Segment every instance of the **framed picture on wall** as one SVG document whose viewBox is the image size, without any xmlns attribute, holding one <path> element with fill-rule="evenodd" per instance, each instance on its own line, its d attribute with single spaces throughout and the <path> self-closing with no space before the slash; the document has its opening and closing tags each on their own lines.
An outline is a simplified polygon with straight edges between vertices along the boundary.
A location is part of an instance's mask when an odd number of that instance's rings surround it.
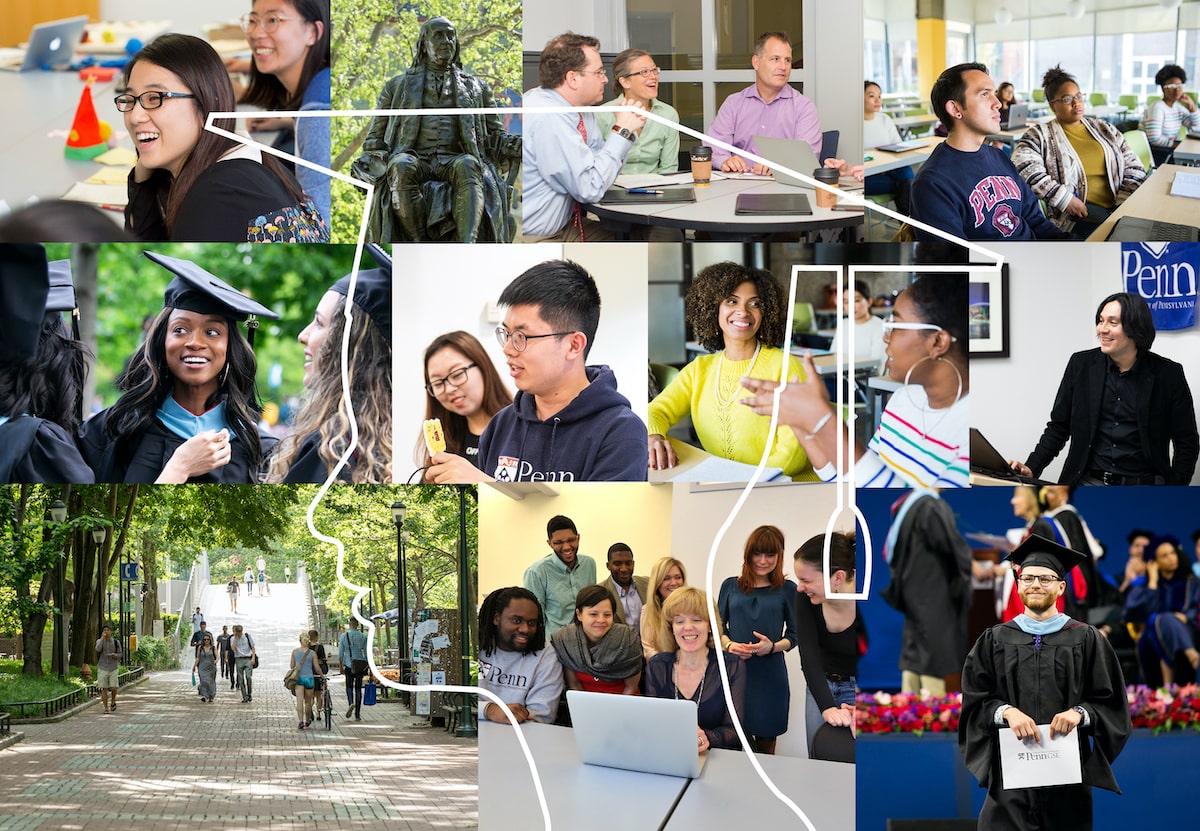
<svg viewBox="0 0 1200 831">
<path fill-rule="evenodd" d="M 990 358 L 1008 358 L 1010 353 L 1008 310 L 1009 265 L 1005 262 L 1000 271 L 972 272 L 969 277 L 969 355 L 971 359 Z"/>
</svg>

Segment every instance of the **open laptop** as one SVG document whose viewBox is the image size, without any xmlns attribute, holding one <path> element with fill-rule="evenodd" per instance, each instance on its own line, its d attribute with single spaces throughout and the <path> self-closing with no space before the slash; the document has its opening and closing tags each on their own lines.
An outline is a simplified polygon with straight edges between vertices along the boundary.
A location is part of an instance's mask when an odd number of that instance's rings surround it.
<svg viewBox="0 0 1200 831">
<path fill-rule="evenodd" d="M 1151 242 L 1200 242 L 1200 228 L 1141 217 L 1125 216 L 1119 219 L 1107 237 L 1108 241 Z"/>
<path fill-rule="evenodd" d="M 1034 477 L 1026 477 L 1015 472 L 1008 462 L 984 436 L 977 428 L 970 428 L 970 472 L 1015 483 L 1038 486 L 1054 484 Z"/>
<path fill-rule="evenodd" d="M 583 763 L 678 777 L 696 778 L 700 775 L 703 759 L 697 750 L 697 704 L 692 701 L 567 690 L 567 699 L 579 755 Z"/>
<path fill-rule="evenodd" d="M 898 153 L 921 148 L 925 148 L 927 144 L 926 140 L 912 139 L 878 146 L 873 149 L 887 152 Z"/>
<path fill-rule="evenodd" d="M 85 15 L 35 25 L 32 29 L 26 50 L 0 50 L 0 70 L 13 71 L 25 71 L 69 64 L 80 42 L 88 19 Z"/>
<path fill-rule="evenodd" d="M 782 165 L 803 174 L 811 176 L 814 170 L 823 166 L 814 153 L 810 144 L 804 140 L 784 139 L 765 136 L 754 136 L 760 155 L 771 162 L 772 174 L 776 182 L 796 187 L 813 188 L 811 184 L 777 170 L 775 165 Z"/>
<path fill-rule="evenodd" d="M 1029 108 L 1028 104 L 1012 104 L 1009 109 L 1007 122 L 1001 122 L 1001 129 L 1006 130 L 1013 130 L 1026 127 L 1028 123 L 1028 114 Z"/>
</svg>

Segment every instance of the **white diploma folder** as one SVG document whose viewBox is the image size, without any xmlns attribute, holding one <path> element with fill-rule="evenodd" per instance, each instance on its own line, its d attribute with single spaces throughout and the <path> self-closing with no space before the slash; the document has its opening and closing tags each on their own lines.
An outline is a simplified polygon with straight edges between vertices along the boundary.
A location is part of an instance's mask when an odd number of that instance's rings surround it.
<svg viewBox="0 0 1200 831">
<path fill-rule="evenodd" d="M 1005 789 L 1030 788 L 1078 784 L 1082 782 L 1078 727 L 1065 735 L 1059 735 L 1050 739 L 1050 724 L 1036 725 L 1041 738 L 1040 745 L 1032 739 L 1022 740 L 1017 738 L 1011 729 L 1003 728 L 999 730 L 999 746 L 1003 785 Z"/>
</svg>

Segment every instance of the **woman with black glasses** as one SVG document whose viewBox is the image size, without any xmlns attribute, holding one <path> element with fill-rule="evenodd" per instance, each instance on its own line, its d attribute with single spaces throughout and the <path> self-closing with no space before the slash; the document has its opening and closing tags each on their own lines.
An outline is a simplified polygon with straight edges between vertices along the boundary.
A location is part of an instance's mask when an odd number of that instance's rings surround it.
<svg viewBox="0 0 1200 831">
<path fill-rule="evenodd" d="M 477 338 L 463 330 L 438 335 L 429 345 L 424 355 L 426 403 L 426 420 L 439 419 L 447 448 L 431 458 L 422 432 L 416 447 L 417 462 L 428 469 L 424 477 L 430 483 L 461 483 L 486 480 L 478 466 L 480 437 L 493 416 L 512 402 L 512 395 L 504 385 L 492 361 Z"/>
<path fill-rule="evenodd" d="M 1146 170 L 1122 134 L 1111 125 L 1097 118 L 1085 116 L 1086 96 L 1080 90 L 1075 78 L 1056 65 L 1043 76 L 1042 85 L 1056 119 L 1043 124 L 1031 124 L 1014 147 L 1012 160 L 1018 171 L 1045 206 L 1048 218 L 1063 230 L 1085 236 L 1096 229 L 1146 178 Z"/>
<path fill-rule="evenodd" d="M 205 121 L 211 112 L 232 112 L 235 107 L 233 88 L 221 58 L 206 41 L 187 35 L 165 34 L 140 50 L 126 67 L 126 90 L 114 99 L 139 156 L 129 180 L 129 200 L 125 212 L 125 228 L 143 241 L 329 242 L 328 225 L 291 174 L 274 157 L 205 129 Z M 232 132 L 233 119 L 217 119 L 213 126 Z"/>
</svg>

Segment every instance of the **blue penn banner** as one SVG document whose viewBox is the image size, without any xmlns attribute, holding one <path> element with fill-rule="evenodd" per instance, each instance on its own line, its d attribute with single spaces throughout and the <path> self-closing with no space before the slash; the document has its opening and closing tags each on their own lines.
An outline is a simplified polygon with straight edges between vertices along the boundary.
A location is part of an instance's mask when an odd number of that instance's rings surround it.
<svg viewBox="0 0 1200 831">
<path fill-rule="evenodd" d="M 1186 242 L 1133 243 L 1124 242 L 1121 248 L 1122 275 L 1126 292 L 1141 294 L 1151 309 L 1156 330 L 1185 330 L 1194 326 L 1198 276 L 1200 272 L 1200 243 Z"/>
</svg>

